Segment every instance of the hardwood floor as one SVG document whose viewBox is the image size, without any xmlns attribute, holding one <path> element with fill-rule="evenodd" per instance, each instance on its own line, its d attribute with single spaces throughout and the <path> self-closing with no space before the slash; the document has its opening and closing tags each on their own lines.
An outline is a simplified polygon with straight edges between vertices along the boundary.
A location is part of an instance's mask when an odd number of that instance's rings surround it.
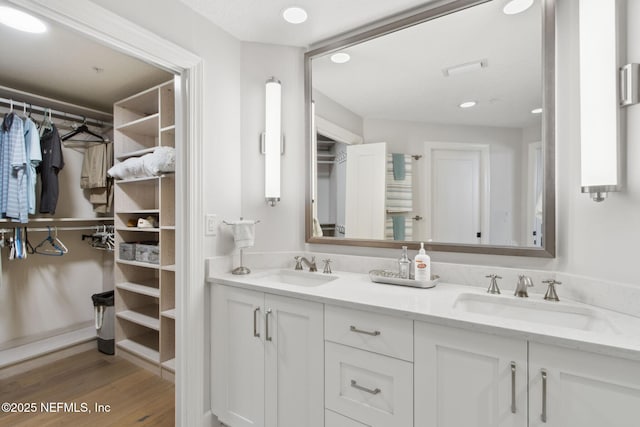
<svg viewBox="0 0 640 427">
<path fill-rule="evenodd" d="M 104 355 L 93 349 L 53 363 L 0 381 L 0 404 L 4 405 L 0 413 L 0 427 L 55 426 L 89 426 L 93 427 L 112 426 L 174 426 L 175 413 L 174 384 L 163 379 L 119 357 Z M 21 413 L 5 412 L 5 402 L 14 403 L 13 409 L 21 409 Z M 33 411 L 24 414 L 25 403 Z"/>
</svg>

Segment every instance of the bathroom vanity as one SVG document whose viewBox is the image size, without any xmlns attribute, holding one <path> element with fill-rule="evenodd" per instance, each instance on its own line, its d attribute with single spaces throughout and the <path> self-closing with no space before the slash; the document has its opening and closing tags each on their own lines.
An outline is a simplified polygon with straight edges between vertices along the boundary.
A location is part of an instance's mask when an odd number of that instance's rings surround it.
<svg viewBox="0 0 640 427">
<path fill-rule="evenodd" d="M 417 289 L 373 283 L 366 274 L 341 272 L 330 275 L 277 269 L 260 271 L 250 275 L 209 274 L 212 298 L 211 333 L 212 410 L 226 426 L 283 426 L 378 427 L 429 426 L 448 427 L 471 426 L 528 426 L 589 427 L 637 425 L 640 395 L 640 318 L 563 299 L 559 302 L 543 301 L 541 294 L 531 294 L 529 298 L 517 298 L 505 290 L 502 295 L 488 295 L 483 287 L 459 285 L 443 282 L 433 289 Z"/>
</svg>

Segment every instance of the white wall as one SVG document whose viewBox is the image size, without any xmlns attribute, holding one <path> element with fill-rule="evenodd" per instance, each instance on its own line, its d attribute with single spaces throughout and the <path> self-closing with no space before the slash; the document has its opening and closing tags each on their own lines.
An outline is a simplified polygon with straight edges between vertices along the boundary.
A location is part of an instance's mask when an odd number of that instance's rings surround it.
<svg viewBox="0 0 640 427">
<path fill-rule="evenodd" d="M 299 219 L 304 218 L 304 204 L 299 202 L 305 198 L 307 161 L 304 134 L 303 57 L 303 50 L 299 48 L 277 46 L 255 43 L 243 43 L 242 56 L 242 213 L 245 218 L 257 219 L 261 221 L 256 227 L 256 242 L 251 251 L 280 251 L 301 249 L 304 243 L 304 223 Z M 259 136 L 264 130 L 264 83 L 273 75 L 282 82 L 282 118 L 286 144 L 285 153 L 281 159 L 281 200 L 274 208 L 267 205 L 264 198 L 264 157 L 259 151 Z"/>
<path fill-rule="evenodd" d="M 363 120 L 360 116 L 336 102 L 319 91 L 314 89 L 312 95 L 315 106 L 316 115 L 321 117 L 357 135 L 363 135 Z"/>
</svg>

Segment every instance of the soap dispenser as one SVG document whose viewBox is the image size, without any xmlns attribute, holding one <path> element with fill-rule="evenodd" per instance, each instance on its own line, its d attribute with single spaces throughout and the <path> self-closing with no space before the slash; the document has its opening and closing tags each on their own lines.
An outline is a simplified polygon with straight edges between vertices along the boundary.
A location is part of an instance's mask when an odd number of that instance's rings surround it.
<svg viewBox="0 0 640 427">
<path fill-rule="evenodd" d="M 424 249 L 424 244 L 425 243 L 421 242 L 421 247 L 419 251 L 414 260 L 414 280 L 419 281 L 425 282 L 431 280 L 431 264 L 430 257 L 426 253 Z"/>
<path fill-rule="evenodd" d="M 410 275 L 410 271 L 411 261 L 408 257 L 407 250 L 407 246 L 402 246 L 402 252 L 401 256 L 398 260 L 399 268 L 399 274 L 400 278 L 405 279 L 409 279 Z"/>
</svg>

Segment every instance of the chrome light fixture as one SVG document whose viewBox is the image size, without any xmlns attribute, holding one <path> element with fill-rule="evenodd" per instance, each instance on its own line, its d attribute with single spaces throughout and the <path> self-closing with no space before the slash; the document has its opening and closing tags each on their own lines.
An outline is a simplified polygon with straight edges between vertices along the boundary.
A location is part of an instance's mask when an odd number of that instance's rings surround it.
<svg viewBox="0 0 640 427">
<path fill-rule="evenodd" d="M 618 41 L 619 5 L 617 0 L 603 1 L 581 0 L 579 4 L 580 97 L 581 129 L 581 193 L 589 193 L 592 199 L 597 202 L 603 201 L 609 192 L 619 191 L 621 182 L 619 165 L 622 111 L 620 107 L 618 73 L 620 61 L 620 45 Z"/>
<path fill-rule="evenodd" d="M 265 157 L 265 196 L 267 203 L 271 206 L 275 206 L 280 199 L 281 176 L 281 155 L 283 152 L 283 142 L 281 116 L 281 82 L 274 77 L 266 81 L 265 92 L 265 130 L 262 135 L 261 150 Z"/>
</svg>

